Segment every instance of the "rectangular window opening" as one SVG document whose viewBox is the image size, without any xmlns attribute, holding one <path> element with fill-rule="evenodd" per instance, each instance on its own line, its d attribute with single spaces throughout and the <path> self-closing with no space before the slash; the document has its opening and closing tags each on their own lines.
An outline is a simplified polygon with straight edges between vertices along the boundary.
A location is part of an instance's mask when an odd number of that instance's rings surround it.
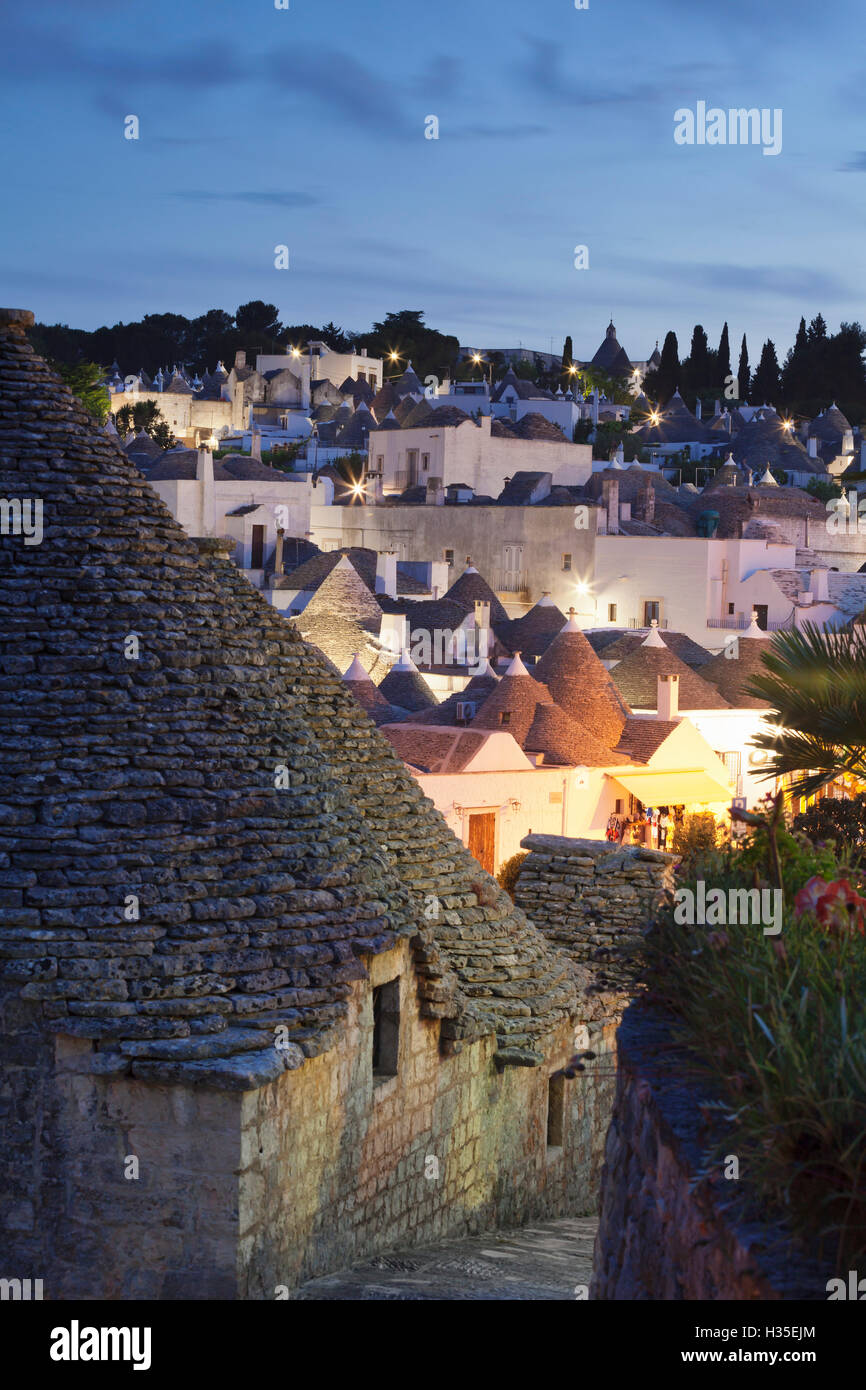
<svg viewBox="0 0 866 1390">
<path fill-rule="evenodd" d="M 548 1079 L 547 1145 L 549 1149 L 562 1148 L 565 1124 L 566 1078 L 559 1074 Z"/>
<path fill-rule="evenodd" d="M 372 1064 L 374 1083 L 398 1074 L 400 1011 L 399 986 L 401 981 L 397 978 L 373 989 L 373 1047 Z"/>
<path fill-rule="evenodd" d="M 572 553 L 562 553 L 562 571 L 571 571 L 572 567 Z"/>
<path fill-rule="evenodd" d="M 617 617 L 617 605 L 611 602 L 608 606 L 608 622 L 615 622 Z"/>
</svg>

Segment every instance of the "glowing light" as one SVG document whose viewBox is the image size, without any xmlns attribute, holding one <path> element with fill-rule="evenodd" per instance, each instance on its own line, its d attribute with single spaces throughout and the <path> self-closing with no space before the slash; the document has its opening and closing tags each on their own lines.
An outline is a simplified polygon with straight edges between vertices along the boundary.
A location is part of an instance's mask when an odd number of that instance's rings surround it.
<svg viewBox="0 0 866 1390">
<path fill-rule="evenodd" d="M 584 596 L 590 592 L 590 586 L 586 581 L 580 580 L 575 586 L 577 593 Z"/>
<path fill-rule="evenodd" d="M 793 420 L 783 420 L 783 427 L 786 431 L 790 431 L 793 427 Z"/>
<path fill-rule="evenodd" d="M 660 417 L 657 412 L 652 412 L 650 415 L 650 420 L 653 425 L 657 425 L 659 423 Z"/>
<path fill-rule="evenodd" d="M 399 354 L 395 351 L 391 351 L 389 355 L 389 360 L 395 363 L 399 361 Z"/>
<path fill-rule="evenodd" d="M 293 347 L 291 350 L 291 355 L 295 358 L 301 358 L 301 352 L 299 348 Z"/>
</svg>

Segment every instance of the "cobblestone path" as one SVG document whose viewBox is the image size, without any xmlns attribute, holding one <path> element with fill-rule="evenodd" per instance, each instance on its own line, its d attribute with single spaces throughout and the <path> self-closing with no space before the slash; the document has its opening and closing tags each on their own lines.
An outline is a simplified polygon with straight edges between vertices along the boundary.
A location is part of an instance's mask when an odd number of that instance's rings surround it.
<svg viewBox="0 0 866 1390">
<path fill-rule="evenodd" d="M 401 1249 L 373 1257 L 348 1269 L 307 1282 L 294 1297 L 303 1300 L 575 1300 L 576 1286 L 589 1284 L 597 1220 L 594 1216 L 542 1222 L 516 1230 L 498 1231 L 413 1249 Z"/>
</svg>

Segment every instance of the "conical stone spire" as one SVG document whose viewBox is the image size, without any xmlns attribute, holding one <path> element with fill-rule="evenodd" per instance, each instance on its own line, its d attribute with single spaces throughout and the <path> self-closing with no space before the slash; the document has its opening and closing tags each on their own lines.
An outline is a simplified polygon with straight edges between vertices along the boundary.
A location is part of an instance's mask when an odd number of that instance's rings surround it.
<svg viewBox="0 0 866 1390">
<path fill-rule="evenodd" d="M 547 1032 L 579 1008 L 570 967 L 491 881 L 482 905 L 473 888 L 481 872 L 387 743 L 358 712 L 349 688 L 247 581 L 216 540 L 195 545 L 119 448 L 92 420 L 26 343 L 23 319 L 0 315 L 0 489 L 7 498 L 42 503 L 42 543 L 14 534 L 0 536 L 0 598 L 5 616 L 0 642 L 5 721 L 0 754 L 0 853 L 23 880 L 15 975 L 3 987 L 52 1008 L 44 1026 L 112 1045 L 119 1070 L 153 1080 L 210 1057 L 221 1061 L 210 1083 L 250 1089 L 335 1043 L 350 983 L 364 968 L 363 959 L 411 933 L 427 969 L 417 985 L 424 1013 L 441 1020 L 441 1043 L 490 1033 L 538 1053 Z M 510 999 L 527 1003 L 519 1024 L 491 987 L 490 972 Z M 455 904 L 432 925 L 422 909 L 429 898 Z M 296 1049 L 274 1050 L 273 1026 L 284 1021 Z M 506 956 L 478 983 L 478 951 L 488 960 Z M 136 922 L 124 914 L 130 894 L 139 902 Z"/>
</svg>

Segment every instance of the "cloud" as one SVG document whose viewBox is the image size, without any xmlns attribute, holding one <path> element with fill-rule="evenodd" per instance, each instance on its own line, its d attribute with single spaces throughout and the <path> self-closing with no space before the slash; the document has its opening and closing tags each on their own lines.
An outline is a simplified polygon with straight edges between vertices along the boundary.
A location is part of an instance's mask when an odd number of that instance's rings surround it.
<svg viewBox="0 0 866 1390">
<path fill-rule="evenodd" d="M 321 201 L 318 197 L 305 192 L 291 191 L 198 191 L 193 190 L 173 192 L 167 196 L 178 199 L 195 202 L 228 202 L 298 208 L 318 205 Z"/>
<path fill-rule="evenodd" d="M 410 127 L 410 118 L 398 89 L 379 72 L 372 71 L 347 52 L 318 45 L 294 44 L 290 50 L 271 52 L 264 61 L 262 71 L 276 88 L 287 95 L 299 94 L 311 97 L 333 117 L 350 122 L 349 128 L 360 125 L 374 129 L 380 135 L 398 133 L 423 132 L 423 113 L 420 109 Z"/>
<path fill-rule="evenodd" d="M 552 41 L 526 38 L 526 51 L 518 66 L 518 71 L 524 83 L 538 96 L 561 105 L 582 109 L 602 106 L 619 107 L 631 106 L 655 99 L 662 94 L 662 88 L 648 83 L 615 83 L 606 88 L 592 87 L 581 80 L 572 78 L 561 71 L 562 51 L 560 45 Z"/>
</svg>

